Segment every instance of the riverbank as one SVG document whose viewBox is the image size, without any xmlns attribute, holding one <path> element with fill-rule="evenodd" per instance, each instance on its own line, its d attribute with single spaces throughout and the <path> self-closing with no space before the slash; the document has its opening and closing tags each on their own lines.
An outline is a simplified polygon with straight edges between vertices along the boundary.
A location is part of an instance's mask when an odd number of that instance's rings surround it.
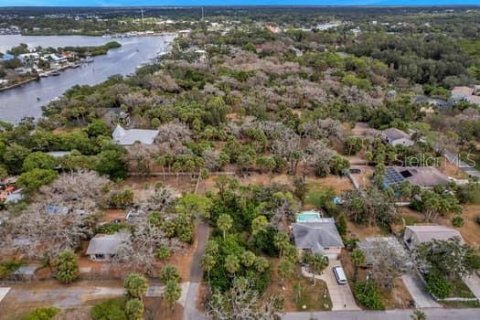
<svg viewBox="0 0 480 320">
<path fill-rule="evenodd" d="M 115 75 L 124 76 L 135 73 L 138 66 L 149 62 L 158 56 L 157 52 L 169 52 L 175 33 L 161 36 L 120 38 L 116 40 L 122 45 L 119 49 L 112 50 L 106 55 L 94 57 L 94 63 L 85 63 L 82 67 L 74 69 L 69 68 L 63 71 L 61 76 L 42 78 L 40 82 L 33 79 L 26 83 L 16 84 L 14 88 L 4 90 L 0 94 L 0 120 L 18 124 L 24 117 L 33 117 L 38 120 L 42 115 L 42 107 L 54 98 L 62 96 L 67 90 L 76 85 L 96 85 Z M 7 49 L 22 43 L 27 43 L 32 46 L 52 47 L 87 46 L 95 46 L 102 45 L 110 40 L 98 37 L 64 36 L 30 37 L 11 36 L 0 36 L 0 46 Z"/>
</svg>

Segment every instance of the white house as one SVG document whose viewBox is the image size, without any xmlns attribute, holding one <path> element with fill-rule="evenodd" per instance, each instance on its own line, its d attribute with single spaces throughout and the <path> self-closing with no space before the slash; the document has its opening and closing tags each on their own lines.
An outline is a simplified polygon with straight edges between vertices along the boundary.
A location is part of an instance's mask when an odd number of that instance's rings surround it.
<svg viewBox="0 0 480 320">
<path fill-rule="evenodd" d="M 120 246 L 124 243 L 129 240 L 129 235 L 124 232 L 119 232 L 110 235 L 108 234 L 98 234 L 93 238 L 90 241 L 86 254 L 94 261 L 103 261 L 112 259 L 117 253 Z"/>
<path fill-rule="evenodd" d="M 440 225 L 416 225 L 412 226 L 407 226 L 405 230 L 404 237 L 404 241 L 409 250 L 412 250 L 417 245 L 435 240 L 448 240 L 456 237 L 460 239 L 461 243 L 465 242 L 464 241 L 459 231 L 455 229 Z"/>
<path fill-rule="evenodd" d="M 390 128 L 382 131 L 382 136 L 385 141 L 390 144 L 394 146 L 400 145 L 407 146 L 412 146 L 415 142 L 410 139 L 410 135 L 396 128 Z"/>
<path fill-rule="evenodd" d="M 125 129 L 118 124 L 112 135 L 114 140 L 117 144 L 125 146 L 132 145 L 137 142 L 144 144 L 150 145 L 154 143 L 154 141 L 158 134 L 159 130 L 135 129 Z"/>
</svg>

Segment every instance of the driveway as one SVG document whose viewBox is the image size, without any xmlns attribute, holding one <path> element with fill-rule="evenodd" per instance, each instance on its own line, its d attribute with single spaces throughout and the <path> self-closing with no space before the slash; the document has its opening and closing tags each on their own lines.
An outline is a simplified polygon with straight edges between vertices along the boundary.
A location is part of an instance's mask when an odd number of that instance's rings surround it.
<svg viewBox="0 0 480 320">
<path fill-rule="evenodd" d="M 425 287 L 418 275 L 413 273 L 402 275 L 402 279 L 407 289 L 415 302 L 416 308 L 441 308 L 442 306 L 434 300 L 432 296 L 427 292 Z"/>
<path fill-rule="evenodd" d="M 476 298 L 480 299 L 480 279 L 478 275 L 474 273 L 472 275 L 463 278 L 464 283 L 467 285 L 472 292 Z"/>
<path fill-rule="evenodd" d="M 332 303 L 332 310 L 361 310 L 356 304 L 352 293 L 350 288 L 348 284 L 342 285 L 338 284 L 332 270 L 333 266 L 341 266 L 341 261 L 334 259 L 330 259 L 328 267 L 324 271 L 321 275 L 315 275 L 316 278 L 324 281 L 327 285 L 330 296 Z M 310 273 L 303 268 L 302 269 L 303 276 L 312 277 Z"/>
</svg>

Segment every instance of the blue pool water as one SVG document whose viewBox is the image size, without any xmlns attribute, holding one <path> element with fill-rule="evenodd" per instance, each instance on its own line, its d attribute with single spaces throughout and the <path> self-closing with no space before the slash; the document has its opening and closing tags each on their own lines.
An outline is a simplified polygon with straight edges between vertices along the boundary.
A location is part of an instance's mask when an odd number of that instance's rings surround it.
<svg viewBox="0 0 480 320">
<path fill-rule="evenodd" d="M 296 222 L 302 223 L 303 222 L 320 222 L 321 220 L 320 214 L 318 212 L 314 211 L 306 211 L 301 213 L 300 213 L 297 215 Z"/>
</svg>

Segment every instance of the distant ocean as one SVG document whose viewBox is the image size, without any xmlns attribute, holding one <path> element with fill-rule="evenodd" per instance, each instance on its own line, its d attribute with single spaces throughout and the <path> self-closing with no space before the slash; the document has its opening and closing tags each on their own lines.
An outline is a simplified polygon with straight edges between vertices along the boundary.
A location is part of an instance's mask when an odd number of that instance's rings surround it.
<svg viewBox="0 0 480 320">
<path fill-rule="evenodd" d="M 256 0 L 179 0 L 142 0 L 138 1 L 124 0 L 84 0 L 80 2 L 77 0 L 0 0 L 0 7 L 5 6 L 71 6 L 73 7 L 98 6 L 102 7 L 117 6 L 243 6 L 285 6 L 289 5 L 300 6 L 472 6 L 480 6 L 480 0 Z"/>
</svg>

